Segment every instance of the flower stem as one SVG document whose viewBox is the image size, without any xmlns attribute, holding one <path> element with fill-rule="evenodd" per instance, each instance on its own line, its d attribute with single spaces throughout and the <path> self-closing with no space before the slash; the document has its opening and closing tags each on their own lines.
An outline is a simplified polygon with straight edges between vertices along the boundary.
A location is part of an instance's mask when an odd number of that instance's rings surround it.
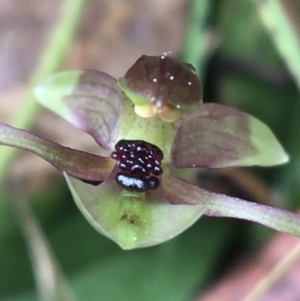
<svg viewBox="0 0 300 301">
<path fill-rule="evenodd" d="M 71 43 L 79 25 L 84 8 L 87 1 L 85 0 L 79 0 L 75 1 L 71 0 L 65 0 L 63 5 L 60 19 L 49 40 L 41 57 L 39 65 L 28 82 L 27 92 L 23 101 L 17 113 L 13 117 L 10 123 L 19 128 L 27 129 L 30 128 L 33 123 L 38 110 L 38 106 L 32 92 L 33 88 L 47 76 L 57 71 L 61 65 L 69 49 Z M 1 148 L 0 165 L 0 183 L 2 183 L 10 163 L 18 150 L 14 148 Z"/>
</svg>

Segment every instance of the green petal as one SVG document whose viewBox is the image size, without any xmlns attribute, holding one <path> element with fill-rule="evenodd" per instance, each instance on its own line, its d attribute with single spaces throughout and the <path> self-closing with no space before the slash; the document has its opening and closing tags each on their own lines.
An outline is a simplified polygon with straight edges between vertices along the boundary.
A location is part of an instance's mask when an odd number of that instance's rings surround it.
<svg viewBox="0 0 300 301">
<path fill-rule="evenodd" d="M 111 159 L 65 147 L 51 141 L 41 138 L 23 130 L 18 129 L 2 123 L 0 123 L 0 145 L 11 146 L 29 151 L 39 156 L 47 161 L 59 170 L 65 172 L 74 177 L 89 181 L 103 181 L 108 175 L 113 168 L 115 162 Z"/>
<path fill-rule="evenodd" d="M 178 168 L 196 167 L 217 168 L 233 166 L 246 166 L 257 165 L 268 166 L 285 163 L 289 158 L 269 128 L 257 119 L 239 110 L 218 104 L 206 103 L 195 111 L 184 116 L 174 141 L 171 152 L 171 156 L 173 165 Z"/>
<path fill-rule="evenodd" d="M 90 134 L 97 142 L 103 148 L 108 150 L 112 149 L 116 141 L 122 109 L 122 94 L 114 78 L 102 72 L 91 70 L 84 70 L 80 71 L 69 71 L 56 74 L 50 77 L 43 83 L 35 89 L 35 94 L 40 103 L 49 109 L 66 119 L 76 127 Z"/>
<path fill-rule="evenodd" d="M 173 176 L 169 176 L 163 180 L 163 188 L 168 199 L 174 203 L 178 204 L 205 205 L 206 207 L 205 215 L 211 216 L 236 218 L 256 222 L 276 230 L 300 237 L 300 215 L 281 209 L 267 206 L 243 200 L 225 195 L 209 192 L 191 183 Z"/>
<path fill-rule="evenodd" d="M 164 162 L 169 163 L 170 157 L 170 152 L 173 141 L 179 125 L 181 120 L 177 120 L 174 122 L 166 122 L 159 117 L 160 116 L 156 116 L 149 118 L 144 118 L 137 115 L 133 110 L 133 106 L 130 100 L 126 99 L 123 104 L 124 104 L 123 108 L 124 110 L 121 119 L 120 125 L 120 129 L 118 133 L 117 140 L 143 140 L 147 142 L 151 143 L 159 147 L 163 151 L 164 155 Z"/>
<path fill-rule="evenodd" d="M 172 205 L 164 199 L 161 188 L 147 193 L 136 193 L 123 190 L 116 183 L 114 179 L 115 170 L 106 181 L 98 186 L 93 186 L 69 177 L 65 175 L 68 184 L 74 199 L 78 207 L 93 227 L 98 231 L 114 241 L 123 249 L 129 249 L 152 246 L 168 240 L 174 237 L 183 231 L 195 222 L 204 212 L 206 206 L 200 205 L 193 206 L 187 205 Z"/>
</svg>

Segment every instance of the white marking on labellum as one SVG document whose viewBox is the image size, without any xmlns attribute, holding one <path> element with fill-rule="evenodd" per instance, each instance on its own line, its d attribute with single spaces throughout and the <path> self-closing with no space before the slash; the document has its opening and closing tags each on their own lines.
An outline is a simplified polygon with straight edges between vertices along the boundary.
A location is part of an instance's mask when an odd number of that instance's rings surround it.
<svg viewBox="0 0 300 301">
<path fill-rule="evenodd" d="M 164 103 L 165 102 L 161 99 L 157 99 L 156 102 L 156 106 L 159 110 L 160 109 L 163 107 Z"/>
<path fill-rule="evenodd" d="M 170 78 L 170 80 L 174 80 L 174 76 L 171 75 Z"/>
<path fill-rule="evenodd" d="M 157 78 L 153 78 L 153 82 L 157 82 Z"/>
<path fill-rule="evenodd" d="M 192 82 L 188 82 L 189 87 L 191 84 L 192 86 Z"/>
<path fill-rule="evenodd" d="M 161 59 L 166 59 L 164 58 L 170 54 L 172 54 L 172 52 L 170 51 L 166 52 L 165 52 L 161 55 Z"/>
</svg>

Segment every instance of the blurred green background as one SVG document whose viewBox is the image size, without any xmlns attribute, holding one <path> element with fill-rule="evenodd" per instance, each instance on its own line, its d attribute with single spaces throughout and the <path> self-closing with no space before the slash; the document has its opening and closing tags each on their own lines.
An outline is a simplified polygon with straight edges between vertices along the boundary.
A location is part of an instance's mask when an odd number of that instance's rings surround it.
<svg viewBox="0 0 300 301">
<path fill-rule="evenodd" d="M 292 159 L 290 163 L 280 167 L 242 169 L 243 173 L 254 178 L 254 184 L 242 179 L 243 187 L 235 181 L 234 172 L 227 174 L 202 171 L 198 177 L 199 185 L 218 191 L 259 202 L 270 201 L 273 205 L 295 210 L 299 209 L 300 191 L 300 117 L 299 84 L 285 61 L 296 63 L 300 58 L 296 56 L 284 57 L 274 42 L 274 32 L 280 37 L 280 31 L 285 25 L 280 26 L 270 35 L 261 21 L 259 11 L 262 7 L 249 0 L 186 1 L 182 0 L 150 1 L 108 1 L 84 1 L 76 22 L 72 26 L 76 29 L 76 33 L 69 43 L 69 50 L 58 55 L 57 69 L 96 68 L 117 76 L 122 75 L 141 54 L 158 55 L 167 51 L 195 65 L 204 83 L 204 101 L 223 103 L 240 108 L 265 122 L 274 132 Z M 15 198 L 22 202 L 30 201 L 33 212 L 77 300 L 111 300 L 176 301 L 193 300 L 247 254 L 259 249 L 275 232 L 260 226 L 243 221 L 202 217 L 191 229 L 172 240 L 156 247 L 131 251 L 122 251 L 117 245 L 95 232 L 78 211 L 61 176 L 39 160 L 23 154 L 15 159 L 9 170 L 5 170 L 0 205 L 0 301 L 40 300 L 36 291 L 31 258 L 22 231 L 22 220 L 17 213 Z M 28 80 L 34 69 L 41 64 L 40 59 L 55 26 L 72 14 L 72 4 L 63 10 L 63 1 L 56 0 L 47 5 L 44 1 L 31 1 L 12 0 L 3 2 L 3 6 L 0 10 L 0 66 L 0 119 L 9 123 L 16 116 L 25 116 L 24 112 L 18 112 Z M 38 111 L 27 104 L 32 112 L 24 127 L 35 124 L 34 131 L 66 145 L 75 138 L 67 124 L 62 122 L 53 130 L 56 123 L 50 113 Z M 293 42 L 299 43 L 300 21 L 300 1 L 285 1 L 282 8 L 295 33 Z M 260 188 L 273 197 L 258 197 L 256 193 Z M 267 13 L 277 19 L 276 10 L 270 4 Z M 57 55 L 54 50 L 45 59 L 48 63 Z M 83 138 L 77 144 L 87 147 L 91 144 Z M 293 47 L 289 36 L 285 35 L 287 48 Z M 0 158 L 5 148 L 0 146 Z"/>
</svg>

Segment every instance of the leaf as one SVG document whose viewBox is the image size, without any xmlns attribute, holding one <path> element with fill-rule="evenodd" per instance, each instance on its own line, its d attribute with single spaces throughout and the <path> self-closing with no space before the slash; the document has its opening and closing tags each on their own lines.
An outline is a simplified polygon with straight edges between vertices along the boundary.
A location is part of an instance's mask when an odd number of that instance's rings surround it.
<svg viewBox="0 0 300 301">
<path fill-rule="evenodd" d="M 297 2 L 285 3 L 278 0 L 269 1 L 265 1 L 253 0 L 256 6 L 262 22 L 266 29 L 268 30 L 269 34 L 282 57 L 285 61 L 300 90 L 300 73 L 299 69 L 300 59 L 300 44 L 299 33 L 297 32 L 298 22 L 296 22 L 293 25 L 292 18 L 288 12 L 288 8 L 291 10 L 296 10 L 295 14 L 297 17 L 299 10 L 297 12 Z M 296 20 L 298 21 L 298 17 Z"/>
<path fill-rule="evenodd" d="M 122 91 L 118 88 L 116 80 L 112 77 L 102 72 L 91 70 L 84 70 L 80 71 L 69 71 L 56 74 L 50 77 L 35 89 L 35 94 L 40 103 L 49 109 L 66 119 L 75 126 L 91 135 L 101 147 L 107 150 L 111 150 L 116 142 L 122 108 Z"/>
<path fill-rule="evenodd" d="M 41 157 L 50 163 L 59 170 L 65 172 L 71 176 L 88 181 L 103 181 L 108 174 L 113 169 L 114 163 L 113 159 L 103 157 L 66 147 L 34 135 L 26 131 L 18 129 L 2 123 L 0 123 L 0 145 L 11 146 L 29 151 Z"/>
<path fill-rule="evenodd" d="M 267 206 L 243 200 L 225 195 L 209 192 L 191 183 L 173 176 L 167 176 L 163 175 L 163 188 L 167 199 L 171 202 L 178 204 L 204 205 L 206 208 L 205 215 L 211 216 L 236 218 L 256 222 L 276 230 L 300 237 L 300 215 L 281 209 Z"/>
<path fill-rule="evenodd" d="M 207 279 L 211 279 L 211 275 L 214 271 L 217 263 L 218 254 L 223 254 L 222 247 L 229 241 L 225 234 L 228 234 L 228 227 L 219 228 L 220 223 L 202 223 L 201 227 L 198 225 L 191 230 L 173 240 L 156 247 L 139 250 L 133 250 L 130 252 L 124 252 L 120 251 L 105 258 L 98 256 L 98 261 L 94 261 L 89 267 L 81 269 L 75 276 L 73 283 L 76 294 L 80 300 L 98 301 L 101 293 L 101 301 L 115 300 L 146 301 L 163 301 L 170 300 L 174 301 L 191 300 L 195 293 L 207 283 Z M 117 282 L 115 275 L 118 270 L 118 277 Z M 220 236 L 220 231 L 225 236 Z M 227 228 L 225 233 L 222 231 Z"/>
<path fill-rule="evenodd" d="M 178 168 L 196 167 L 217 168 L 233 166 L 248 166 L 257 165 L 268 166 L 285 163 L 289 158 L 269 128 L 257 119 L 244 112 L 223 105 L 207 103 L 201 106 L 199 109 L 184 116 L 175 138 L 171 151 L 171 160 L 174 166 Z"/>
<path fill-rule="evenodd" d="M 106 180 L 98 186 L 93 186 L 69 177 L 65 174 L 66 179 L 76 204 L 83 214 L 94 228 L 101 233 L 114 241 L 124 249 L 130 249 L 151 246 L 161 243 L 170 239 L 182 232 L 194 223 L 204 212 L 206 206 L 200 205 L 193 206 L 187 205 L 172 205 L 166 201 L 160 188 L 145 193 L 135 192 L 130 192 L 122 189 L 115 181 L 116 168 Z"/>
</svg>

